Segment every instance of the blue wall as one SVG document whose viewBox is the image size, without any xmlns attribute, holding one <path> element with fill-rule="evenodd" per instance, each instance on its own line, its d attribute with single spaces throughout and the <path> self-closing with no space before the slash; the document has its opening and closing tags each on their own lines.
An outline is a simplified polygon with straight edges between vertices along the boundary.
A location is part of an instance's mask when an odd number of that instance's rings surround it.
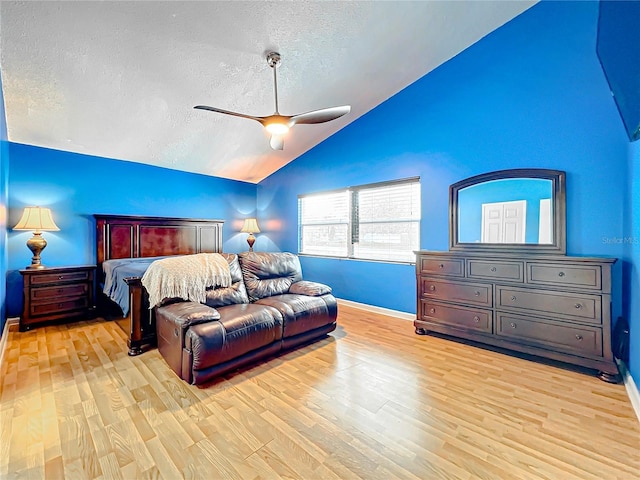
<svg viewBox="0 0 640 480">
<path fill-rule="evenodd" d="M 626 218 L 624 231 L 625 259 L 624 267 L 623 284 L 624 291 L 623 298 L 627 299 L 623 304 L 623 315 L 628 319 L 630 327 L 630 346 L 628 368 L 634 379 L 636 385 L 640 386 L 640 140 L 630 144 L 629 151 L 628 174 L 629 186 L 628 197 L 625 207 Z"/>
<path fill-rule="evenodd" d="M 94 264 L 96 254 L 94 213 L 204 218 L 225 220 L 224 231 L 224 251 L 231 252 L 246 250 L 246 234 L 239 234 L 243 218 L 255 215 L 256 186 L 252 184 L 193 174 L 133 163 L 10 143 L 9 148 L 10 157 L 9 226 L 16 224 L 25 205 L 49 206 L 60 231 L 42 233 L 49 244 L 42 254 L 43 263 L 49 266 Z M 21 277 L 18 270 L 30 264 L 31 253 L 25 245 L 32 232 L 10 232 L 8 236 L 8 255 L 7 312 L 8 316 L 19 316 L 22 303 Z"/>
<path fill-rule="evenodd" d="M 640 51 L 638 47 L 640 40 L 640 2 L 601 1 L 599 5 L 597 52 L 606 75 L 622 120 L 621 124 L 627 131 L 630 139 L 638 139 L 640 135 Z M 630 328 L 630 348 L 628 368 L 637 385 L 640 385 L 640 304 L 640 142 L 634 142 L 628 146 L 628 169 L 626 173 L 626 196 L 623 205 L 623 235 L 617 239 L 624 245 L 622 287 L 622 315 L 629 320 Z"/>
<path fill-rule="evenodd" d="M 625 199 L 626 165 L 628 142 L 595 51 L 598 11 L 598 2 L 541 2 L 503 26 L 259 184 L 258 207 L 261 223 L 274 226 L 267 234 L 277 249 L 297 251 L 297 194 L 412 176 L 421 176 L 422 196 L 421 249 L 448 249 L 448 186 L 471 175 L 509 168 L 547 168 L 567 171 L 567 254 L 621 257 L 624 247 L 614 240 L 622 236 L 623 216 L 620 206 Z M 407 312 L 416 312 L 414 267 L 345 260 L 306 258 L 302 261 L 306 276 L 332 284 L 338 297 Z M 620 262 L 615 265 L 614 315 L 621 310 Z"/>
<path fill-rule="evenodd" d="M 8 177 L 9 165 L 6 120 L 1 75 L 0 71 L 0 336 L 4 330 L 6 319 L 6 283 L 5 281 L 7 269 L 7 251 L 6 247 L 7 239 L 7 229 Z"/>
</svg>

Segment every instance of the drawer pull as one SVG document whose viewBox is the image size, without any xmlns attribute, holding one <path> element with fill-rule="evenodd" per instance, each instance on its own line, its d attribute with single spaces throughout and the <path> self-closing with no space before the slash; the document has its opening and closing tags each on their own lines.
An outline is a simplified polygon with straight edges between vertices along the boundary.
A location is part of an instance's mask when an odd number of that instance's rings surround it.
<svg viewBox="0 0 640 480">
<path fill-rule="evenodd" d="M 477 291 L 473 294 L 477 297 L 479 297 L 481 294 L 481 292 L 479 291 Z"/>
<path fill-rule="evenodd" d="M 516 328 L 516 324 L 513 322 L 510 323 L 511 328 L 515 328 L 514 329 Z"/>
<path fill-rule="evenodd" d="M 473 320 L 474 320 L 475 323 L 479 323 L 480 321 L 480 320 L 479 316 L 474 316 Z"/>
<path fill-rule="evenodd" d="M 582 304 L 578 303 L 577 303 L 573 306 L 577 309 L 581 309 L 582 308 Z"/>
<path fill-rule="evenodd" d="M 511 301 L 516 301 L 517 300 L 516 296 L 511 296 Z"/>
<path fill-rule="evenodd" d="M 565 275 L 566 274 L 562 271 L 561 270 L 558 274 L 559 277 L 564 277 Z"/>
<path fill-rule="evenodd" d="M 578 341 L 582 341 L 583 340 L 583 336 L 582 335 L 576 334 L 575 337 Z"/>
<path fill-rule="evenodd" d="M 58 278 L 59 280 L 63 280 L 64 279 L 64 275 L 59 275 Z"/>
<path fill-rule="evenodd" d="M 435 285 L 431 285 L 429 289 L 431 290 L 429 291 L 435 291 L 436 289 Z"/>
<path fill-rule="evenodd" d="M 440 263 L 442 264 L 439 264 L 439 268 L 442 269 L 444 268 L 444 264 Z"/>
<path fill-rule="evenodd" d="M 58 308 L 61 308 L 65 305 L 63 303 L 59 303 L 58 306 Z"/>
<path fill-rule="evenodd" d="M 497 270 L 498 269 L 494 266 L 495 267 L 491 267 L 490 270 L 492 272 L 496 272 Z"/>
<path fill-rule="evenodd" d="M 62 294 L 64 291 L 63 289 L 58 289 L 57 292 L 58 294 Z"/>
<path fill-rule="evenodd" d="M 431 308 L 430 311 L 431 314 L 434 314 L 436 310 L 434 309 L 436 308 Z"/>
</svg>

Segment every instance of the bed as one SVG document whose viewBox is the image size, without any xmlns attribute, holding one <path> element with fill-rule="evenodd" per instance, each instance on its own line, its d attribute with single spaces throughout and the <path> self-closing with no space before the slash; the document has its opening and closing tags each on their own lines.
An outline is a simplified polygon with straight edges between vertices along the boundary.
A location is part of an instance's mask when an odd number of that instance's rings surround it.
<svg viewBox="0 0 640 480">
<path fill-rule="evenodd" d="M 203 253 L 222 253 L 223 220 L 95 214 L 96 226 L 96 258 L 98 285 L 97 303 L 100 315 L 105 318 L 116 321 L 126 334 L 130 355 L 137 355 L 156 344 L 156 333 L 154 312 L 148 308 L 147 294 L 141 282 L 141 277 L 149 263 L 157 257 Z M 111 296 L 107 296 L 103 290 L 106 283 L 110 290 L 118 291 Z"/>
</svg>

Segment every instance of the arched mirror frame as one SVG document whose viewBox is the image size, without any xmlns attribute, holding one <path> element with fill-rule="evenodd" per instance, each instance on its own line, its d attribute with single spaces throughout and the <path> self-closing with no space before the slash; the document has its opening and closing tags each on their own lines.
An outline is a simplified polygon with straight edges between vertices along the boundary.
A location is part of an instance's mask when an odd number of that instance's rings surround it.
<svg viewBox="0 0 640 480">
<path fill-rule="evenodd" d="M 475 252 L 556 254 L 561 255 L 566 254 L 566 193 L 565 189 L 566 175 L 563 171 L 544 169 L 512 169 L 486 173 L 465 179 L 450 186 L 449 191 L 449 230 L 450 250 L 454 251 Z M 475 185 L 490 181 L 516 178 L 526 178 L 547 179 L 552 182 L 552 203 L 554 236 L 552 244 L 498 244 L 464 243 L 458 241 L 458 197 L 460 190 Z"/>
</svg>

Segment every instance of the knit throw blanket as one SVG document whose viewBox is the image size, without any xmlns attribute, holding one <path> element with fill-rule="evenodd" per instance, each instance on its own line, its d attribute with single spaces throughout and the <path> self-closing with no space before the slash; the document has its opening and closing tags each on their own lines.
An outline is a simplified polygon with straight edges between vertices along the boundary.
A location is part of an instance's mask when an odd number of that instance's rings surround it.
<svg viewBox="0 0 640 480">
<path fill-rule="evenodd" d="M 228 287 L 232 285 L 229 265 L 222 255 L 214 253 L 202 253 L 198 254 L 180 256 L 156 260 L 148 267 L 141 280 L 149 296 L 149 308 L 153 308 L 167 298 L 179 298 L 204 303 L 206 299 L 206 288 L 211 287 Z"/>
</svg>

